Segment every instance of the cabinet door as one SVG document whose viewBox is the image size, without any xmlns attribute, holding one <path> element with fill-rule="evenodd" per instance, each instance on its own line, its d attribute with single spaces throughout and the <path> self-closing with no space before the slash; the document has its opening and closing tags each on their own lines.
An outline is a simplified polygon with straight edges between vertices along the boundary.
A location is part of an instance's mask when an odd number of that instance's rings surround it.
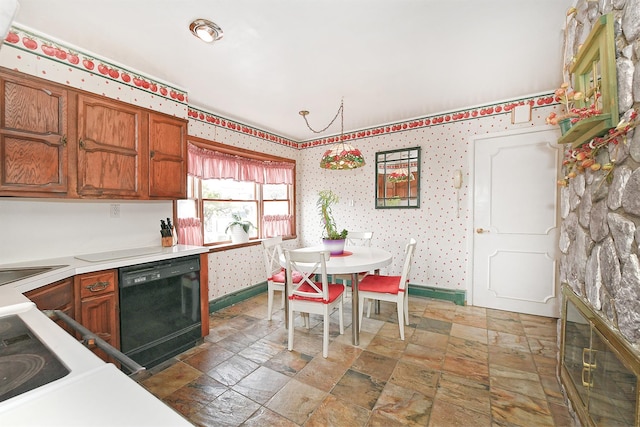
<svg viewBox="0 0 640 427">
<path fill-rule="evenodd" d="M 149 119 L 149 193 L 150 197 L 177 199 L 186 197 L 186 163 L 185 159 L 186 145 L 186 121 L 168 116 L 151 113 Z"/>
<path fill-rule="evenodd" d="M 610 346 L 607 339 L 595 328 L 593 328 L 592 341 L 592 346 L 589 351 L 590 355 L 589 369 L 590 373 L 590 380 L 588 410 L 591 420 L 597 426 L 631 426 L 635 424 L 638 393 L 637 389 L 638 379 L 630 369 L 626 367 Z"/>
<path fill-rule="evenodd" d="M 117 300 L 114 294 L 106 294 L 97 297 L 82 299 L 80 313 L 82 319 L 81 324 L 115 348 L 119 348 L 119 339 L 117 315 Z M 108 355 L 96 347 L 91 349 L 105 361 L 109 359 Z"/>
<path fill-rule="evenodd" d="M 139 197 L 143 195 L 143 189 L 141 164 L 142 154 L 142 111 L 136 107 L 97 97 L 81 94 L 78 99 L 78 194 L 82 196 L 94 196 Z"/>
<path fill-rule="evenodd" d="M 588 367 L 590 354 L 589 351 L 591 343 L 591 325 L 587 318 L 578 310 L 574 304 L 567 304 L 566 308 L 563 358 L 562 363 L 580 400 L 582 405 L 586 407 L 588 399 L 589 385 L 590 380 Z"/>
<path fill-rule="evenodd" d="M 67 172 L 68 168 L 67 149 L 67 91 L 55 85 L 45 83 L 37 79 L 26 79 L 0 73 L 2 97 L 0 135 L 0 196 L 9 192 L 22 193 L 39 193 L 55 195 L 68 192 Z"/>
<path fill-rule="evenodd" d="M 85 327 L 102 339 L 117 349 L 120 347 L 118 312 L 117 270 L 107 270 L 75 276 L 76 312 L 78 321 Z M 92 350 L 104 360 L 108 360 L 106 354 L 101 350 L 94 348 Z"/>
<path fill-rule="evenodd" d="M 74 319 L 73 278 L 69 278 L 61 281 L 50 284 L 24 293 L 25 296 L 35 303 L 39 310 L 59 310 Z M 57 320 L 56 323 L 72 335 L 76 336 L 74 330 L 61 320 Z"/>
</svg>

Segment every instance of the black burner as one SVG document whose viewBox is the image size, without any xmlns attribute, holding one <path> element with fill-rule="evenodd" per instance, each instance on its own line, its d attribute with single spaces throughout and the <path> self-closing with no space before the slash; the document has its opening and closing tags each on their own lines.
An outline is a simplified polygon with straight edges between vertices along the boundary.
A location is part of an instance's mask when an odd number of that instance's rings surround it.
<svg viewBox="0 0 640 427">
<path fill-rule="evenodd" d="M 3 401 L 68 375 L 69 371 L 47 347 L 40 341 L 19 316 L 15 315 L 0 318 L 0 401 Z"/>
</svg>

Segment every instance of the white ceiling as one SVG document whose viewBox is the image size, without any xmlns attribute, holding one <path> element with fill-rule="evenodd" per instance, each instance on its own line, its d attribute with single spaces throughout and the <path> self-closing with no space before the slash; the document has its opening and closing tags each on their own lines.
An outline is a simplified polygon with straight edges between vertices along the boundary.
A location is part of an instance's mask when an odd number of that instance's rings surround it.
<svg viewBox="0 0 640 427">
<path fill-rule="evenodd" d="M 565 13 L 575 0 L 101 0 L 19 0 L 20 7 L 14 21 L 44 34 L 182 88 L 188 92 L 190 105 L 298 141 L 316 138 L 298 114 L 303 108 L 310 111 L 309 122 L 316 130 L 325 127 L 336 114 L 342 97 L 345 105 L 344 124 L 345 132 L 551 90 L 561 82 L 561 50 Z M 195 38 L 188 30 L 190 22 L 198 18 L 210 19 L 224 30 L 224 38 L 213 44 L 207 44 Z M 340 133 L 339 119 L 325 134 Z"/>
</svg>

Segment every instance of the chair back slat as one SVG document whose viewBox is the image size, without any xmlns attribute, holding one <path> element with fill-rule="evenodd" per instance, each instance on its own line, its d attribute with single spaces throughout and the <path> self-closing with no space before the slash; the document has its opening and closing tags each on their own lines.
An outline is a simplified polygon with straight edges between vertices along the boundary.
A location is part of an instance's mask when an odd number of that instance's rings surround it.
<svg viewBox="0 0 640 427">
<path fill-rule="evenodd" d="M 410 277 L 411 266 L 417 243 L 415 239 L 411 237 L 410 242 L 406 244 L 404 254 L 405 252 L 405 256 L 404 263 L 399 285 L 400 289 L 403 290 L 405 289 Z"/>
<path fill-rule="evenodd" d="M 330 255 L 328 251 L 316 251 L 284 250 L 287 268 L 287 289 L 290 296 L 298 295 L 302 297 L 328 301 L 329 297 L 329 291 L 326 264 Z M 292 279 L 294 274 L 299 274 L 303 279 L 296 283 Z M 319 283 L 316 280 L 316 275 L 320 275 L 321 279 Z"/>
<path fill-rule="evenodd" d="M 280 258 L 282 255 L 282 236 L 277 236 L 275 237 L 269 238 L 262 241 L 262 245 L 264 249 L 264 258 L 265 270 L 267 277 L 271 277 L 281 271 Z"/>
<path fill-rule="evenodd" d="M 345 246 L 371 246 L 372 236 L 373 238 L 373 232 L 367 231 L 368 232 L 356 231 L 349 231 L 346 240 Z"/>
</svg>

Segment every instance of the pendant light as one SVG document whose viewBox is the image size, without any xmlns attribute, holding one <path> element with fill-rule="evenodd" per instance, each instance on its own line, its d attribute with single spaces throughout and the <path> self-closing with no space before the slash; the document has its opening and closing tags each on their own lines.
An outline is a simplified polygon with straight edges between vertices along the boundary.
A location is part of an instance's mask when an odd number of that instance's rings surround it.
<svg viewBox="0 0 640 427">
<path fill-rule="evenodd" d="M 310 111 L 304 110 L 298 112 L 304 119 L 307 126 L 312 132 L 317 133 L 323 132 L 331 126 L 340 115 L 341 120 L 341 129 L 339 141 L 328 150 L 324 152 L 320 162 L 320 167 L 325 169 L 336 170 L 355 169 L 365 165 L 365 160 L 360 150 L 345 142 L 344 131 L 344 103 L 341 99 L 341 104 L 334 118 L 324 129 L 317 131 L 310 126 L 307 117 Z"/>
</svg>

